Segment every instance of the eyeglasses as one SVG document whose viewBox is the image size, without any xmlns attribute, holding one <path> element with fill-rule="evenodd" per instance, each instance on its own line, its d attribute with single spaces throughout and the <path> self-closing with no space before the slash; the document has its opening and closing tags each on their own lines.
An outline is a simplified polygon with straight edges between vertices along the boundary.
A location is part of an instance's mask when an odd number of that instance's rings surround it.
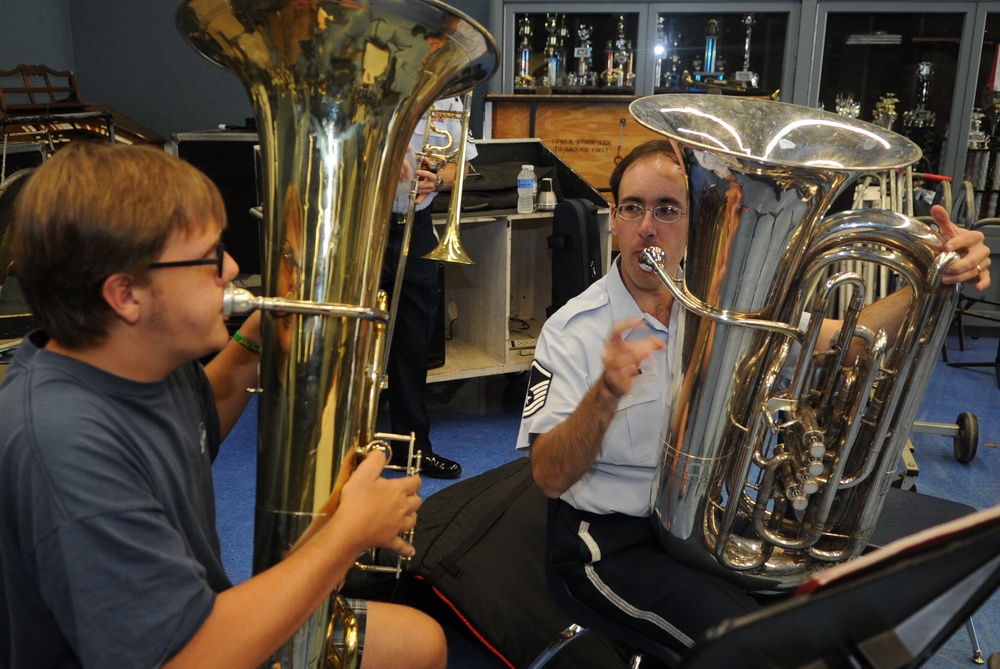
<svg viewBox="0 0 1000 669">
<path fill-rule="evenodd" d="M 286 240 L 283 244 L 281 250 L 281 260 L 287 272 L 292 273 L 301 271 L 301 267 L 296 257 L 296 254 L 289 241 Z"/>
<path fill-rule="evenodd" d="M 678 221 L 686 212 L 679 208 L 669 205 L 662 205 L 652 208 L 648 208 L 636 203 L 628 203 L 620 205 L 615 208 L 616 214 L 624 220 L 631 221 L 641 220 L 645 215 L 646 211 L 652 211 L 655 219 L 660 222 L 665 223 L 672 223 Z"/>
<path fill-rule="evenodd" d="M 225 252 L 225 245 L 221 242 L 217 245 L 215 256 L 211 258 L 206 258 L 191 260 L 173 261 L 152 263 L 147 266 L 147 270 L 166 268 L 209 265 L 215 265 L 220 279 L 223 275 L 223 268 Z"/>
</svg>

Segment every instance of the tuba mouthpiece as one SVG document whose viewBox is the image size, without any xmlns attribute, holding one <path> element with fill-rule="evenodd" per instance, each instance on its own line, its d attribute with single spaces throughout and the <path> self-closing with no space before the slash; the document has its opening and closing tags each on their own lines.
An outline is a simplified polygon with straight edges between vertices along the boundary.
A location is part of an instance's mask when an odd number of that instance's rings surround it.
<svg viewBox="0 0 1000 669">
<path fill-rule="evenodd" d="M 640 266 L 644 271 L 651 272 L 655 271 L 656 266 L 662 268 L 665 258 L 665 253 L 660 247 L 648 247 L 640 253 Z"/>
<path fill-rule="evenodd" d="M 258 307 L 258 299 L 248 290 L 237 287 L 230 283 L 226 286 L 223 298 L 222 314 L 227 318 L 235 314 L 243 314 L 252 312 Z"/>
</svg>

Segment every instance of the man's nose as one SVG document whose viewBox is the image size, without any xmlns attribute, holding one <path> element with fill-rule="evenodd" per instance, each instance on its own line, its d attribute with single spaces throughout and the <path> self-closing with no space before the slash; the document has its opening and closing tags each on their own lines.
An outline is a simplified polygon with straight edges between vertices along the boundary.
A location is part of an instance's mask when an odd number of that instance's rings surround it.
<svg viewBox="0 0 1000 669">
<path fill-rule="evenodd" d="M 657 222 L 653 214 L 652 209 L 646 209 L 643 214 L 642 218 L 640 220 L 639 231 L 642 236 L 650 236 L 654 234 L 657 228 Z"/>
</svg>

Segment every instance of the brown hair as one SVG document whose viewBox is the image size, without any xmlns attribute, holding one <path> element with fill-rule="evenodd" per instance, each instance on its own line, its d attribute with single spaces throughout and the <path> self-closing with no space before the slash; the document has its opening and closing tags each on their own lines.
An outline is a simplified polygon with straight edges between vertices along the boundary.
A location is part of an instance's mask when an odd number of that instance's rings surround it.
<svg viewBox="0 0 1000 669">
<path fill-rule="evenodd" d="M 653 157 L 663 157 L 681 165 L 677 144 L 669 140 L 651 140 L 637 146 L 624 157 L 615 167 L 610 178 L 610 186 L 615 203 L 617 204 L 619 199 L 619 189 L 625 173 L 629 167 L 642 160 Z"/>
<path fill-rule="evenodd" d="M 196 233 L 212 221 L 225 226 L 225 207 L 217 187 L 199 170 L 158 148 L 77 140 L 62 148 L 36 170 L 20 193 L 16 203 L 13 248 L 15 272 L 25 298 L 38 324 L 55 340 L 68 347 L 79 348 L 100 343 L 114 314 L 101 295 L 105 278 L 121 272 L 143 282 L 150 263 L 157 261 L 171 235 Z"/>
</svg>

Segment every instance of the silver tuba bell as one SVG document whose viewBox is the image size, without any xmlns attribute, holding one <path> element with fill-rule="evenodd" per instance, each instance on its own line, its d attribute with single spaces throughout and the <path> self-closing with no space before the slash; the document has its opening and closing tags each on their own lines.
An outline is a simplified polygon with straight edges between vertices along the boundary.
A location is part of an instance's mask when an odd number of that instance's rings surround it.
<svg viewBox="0 0 1000 669">
<path fill-rule="evenodd" d="M 917 145 L 883 128 L 841 116 L 773 101 L 705 95 L 663 95 L 634 100 L 629 110 L 640 123 L 672 140 L 687 171 L 689 191 L 689 236 L 682 280 L 667 277 L 648 250 L 643 255 L 684 308 L 671 345 L 680 346 L 681 368 L 667 396 L 675 398 L 661 434 L 663 448 L 651 494 L 653 522 L 666 549 L 674 556 L 759 592 L 787 591 L 823 568 L 859 555 L 871 535 L 948 327 L 958 291 L 940 284 L 942 270 L 958 256 L 940 253 L 941 239 L 926 224 L 898 213 L 868 209 L 823 216 L 834 200 L 861 173 L 904 169 L 921 157 Z M 862 274 L 844 268 L 854 264 L 888 269 L 911 286 L 909 312 L 896 335 L 856 326 L 867 288 Z M 841 317 L 834 306 L 842 307 L 844 324 L 838 336 L 814 350 L 823 318 Z M 846 351 L 855 337 L 864 343 L 864 353 L 851 360 Z"/>
<path fill-rule="evenodd" d="M 332 512 L 323 506 L 374 441 L 372 418 L 383 368 L 388 312 L 377 291 L 394 193 L 410 137 L 423 113 L 439 98 L 461 94 L 487 79 L 498 68 L 498 47 L 488 32 L 468 17 L 436 0 L 183 0 L 175 15 L 180 30 L 201 54 L 237 75 L 248 91 L 255 112 L 261 147 L 263 214 L 262 299 L 243 301 L 266 310 L 262 320 L 254 570 L 257 574 L 280 561 L 311 526 Z M 332 597 L 268 663 L 268 667 L 327 667 L 327 631 L 336 599 Z M 355 656 L 343 662 L 354 667 Z"/>
</svg>

